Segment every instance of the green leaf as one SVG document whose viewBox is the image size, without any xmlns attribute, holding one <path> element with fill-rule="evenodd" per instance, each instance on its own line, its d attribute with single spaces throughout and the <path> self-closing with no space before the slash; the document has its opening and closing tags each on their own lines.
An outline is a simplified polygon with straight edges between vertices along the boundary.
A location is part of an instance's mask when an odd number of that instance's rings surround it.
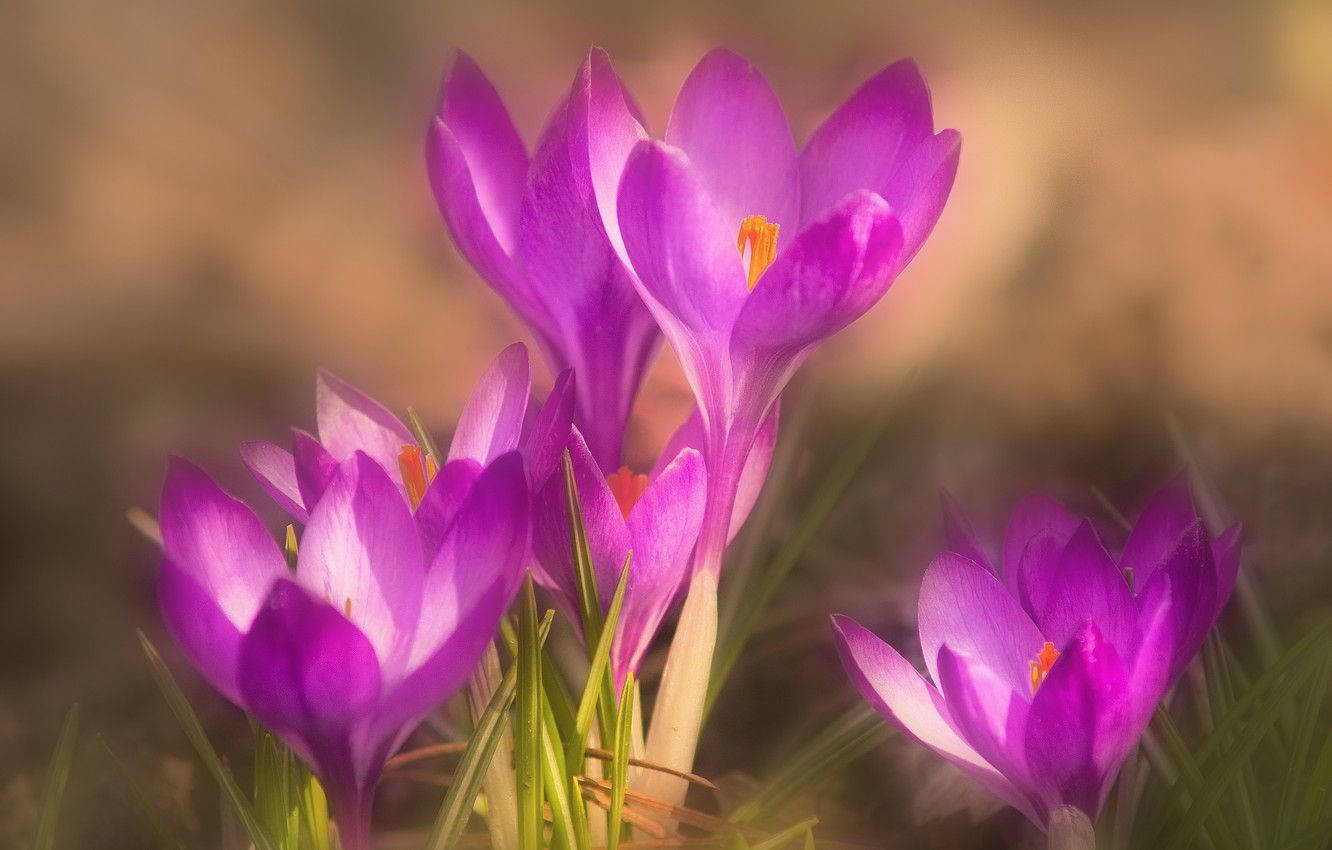
<svg viewBox="0 0 1332 850">
<path fill-rule="evenodd" d="M 809 817 L 750 846 L 750 850 L 776 850 L 789 844 L 797 839 L 803 838 L 805 847 L 813 847 L 813 828 L 818 822 L 818 817 Z"/>
<path fill-rule="evenodd" d="M 886 741 L 890 733 L 889 728 L 871 707 L 859 703 L 783 762 L 782 768 L 759 788 L 756 794 L 732 812 L 728 819 L 734 824 L 743 825 L 766 819 L 795 797 L 814 790 L 831 775 L 852 761 Z"/>
<path fill-rule="evenodd" d="M 409 427 L 421 447 L 435 459 L 436 463 L 442 466 L 444 462 L 444 456 L 440 454 L 438 447 L 430 432 L 414 408 L 410 406 L 407 409 L 407 414 Z"/>
<path fill-rule="evenodd" d="M 471 813 L 487 769 L 497 747 L 508 716 L 508 712 L 517 692 L 517 665 L 511 665 L 477 721 L 467 747 L 459 760 L 453 779 L 426 843 L 425 850 L 449 850 L 458 846 Z M 553 612 L 547 612 L 539 630 L 542 644 L 548 633 Z"/>
<path fill-rule="evenodd" d="M 575 719 L 577 736 L 575 753 L 580 761 L 586 744 L 594 709 L 601 703 L 602 733 L 604 742 L 614 738 L 614 716 L 613 687 L 609 665 L 610 650 L 623 602 L 632 556 L 631 552 L 624 565 L 599 638 L 591 655 L 588 675 Z M 607 689 L 613 694 L 609 697 L 610 709 L 607 708 Z"/>
<path fill-rule="evenodd" d="M 611 781 L 611 804 L 608 814 L 608 850 L 617 850 L 620 840 L 625 793 L 627 789 L 628 767 L 631 746 L 635 684 L 633 672 L 628 672 L 623 688 L 618 709 L 618 721 L 612 750 L 613 754 Z"/>
<path fill-rule="evenodd" d="M 169 707 L 207 769 L 218 783 L 225 799 L 257 850 L 275 850 L 274 842 L 262 825 L 253 807 L 209 741 L 198 718 L 154 646 L 143 632 L 139 630 L 138 635 L 153 676 Z"/>
<path fill-rule="evenodd" d="M 569 773 L 566 768 L 561 735 L 549 697 L 542 701 L 543 717 L 543 734 L 541 742 L 543 782 L 544 793 L 550 808 L 552 828 L 552 845 L 559 850 L 577 850 L 581 845 L 577 844 L 578 830 L 574 821 L 573 807 L 582 805 L 582 800 L 570 801 Z"/>
<path fill-rule="evenodd" d="M 561 456 L 565 487 L 566 507 L 573 550 L 574 573 L 585 639 L 589 647 L 596 645 L 600 637 L 602 625 L 602 615 L 594 568 L 589 551 L 580 500 L 570 454 L 567 448 Z"/>
<path fill-rule="evenodd" d="M 524 581 L 518 621 L 517 692 L 518 712 L 515 754 L 518 791 L 519 842 L 521 850 L 538 850 L 543 833 L 541 752 L 542 728 L 541 648 L 538 633 L 535 591 L 529 574 Z"/>
<path fill-rule="evenodd" d="M 61 805 L 77 740 L 79 720 L 79 705 L 74 703 L 66 714 L 48 770 L 41 801 L 36 834 L 33 846 L 35 850 L 50 850 L 53 845 Z"/>
<path fill-rule="evenodd" d="M 285 558 L 290 572 L 295 573 L 297 569 L 299 546 L 294 524 L 287 524 L 285 530 L 283 549 Z"/>
</svg>

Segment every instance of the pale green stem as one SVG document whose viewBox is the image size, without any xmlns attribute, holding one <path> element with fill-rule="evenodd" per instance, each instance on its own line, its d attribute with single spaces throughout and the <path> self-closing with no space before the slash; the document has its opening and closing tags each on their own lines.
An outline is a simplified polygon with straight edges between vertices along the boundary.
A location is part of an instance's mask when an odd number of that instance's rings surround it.
<svg viewBox="0 0 1332 850">
<path fill-rule="evenodd" d="M 1055 809 L 1051 814 L 1048 831 L 1048 850 L 1095 850 L 1096 846 L 1093 824 L 1081 810 L 1073 806 L 1064 805 Z"/>
</svg>

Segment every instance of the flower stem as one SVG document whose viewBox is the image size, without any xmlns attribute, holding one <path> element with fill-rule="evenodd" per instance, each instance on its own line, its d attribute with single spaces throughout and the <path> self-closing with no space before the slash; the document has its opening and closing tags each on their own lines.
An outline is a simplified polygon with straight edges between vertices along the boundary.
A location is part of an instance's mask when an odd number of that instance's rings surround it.
<svg viewBox="0 0 1332 850">
<path fill-rule="evenodd" d="M 1075 806 L 1064 805 L 1057 808 L 1051 813 L 1048 832 L 1048 850 L 1095 850 L 1096 845 L 1093 825 L 1085 814 Z"/>
</svg>

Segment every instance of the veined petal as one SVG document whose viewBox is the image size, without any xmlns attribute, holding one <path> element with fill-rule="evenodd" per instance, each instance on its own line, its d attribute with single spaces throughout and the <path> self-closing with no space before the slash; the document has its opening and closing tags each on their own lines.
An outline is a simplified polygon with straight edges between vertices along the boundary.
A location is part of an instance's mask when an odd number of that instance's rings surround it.
<svg viewBox="0 0 1332 850">
<path fill-rule="evenodd" d="M 1171 613 L 1174 602 L 1169 576 L 1159 572 L 1140 596 L 1138 626 L 1140 637 L 1130 668 L 1131 720 L 1134 730 L 1134 741 L 1142 733 L 1169 686 L 1173 660 L 1176 654 L 1174 625 Z"/>
<path fill-rule="evenodd" d="M 997 769 L 1018 789 L 1026 793 L 1030 787 L 1024 747 L 1027 718 L 1029 710 L 1029 693 L 1016 692 L 1004 681 L 983 665 L 944 646 L 939 653 L 939 687 L 958 732 L 986 761 Z"/>
<path fill-rule="evenodd" d="M 1170 554 L 1181 535 L 1199 517 L 1192 499 L 1187 472 L 1180 471 L 1152 497 L 1126 541 L 1120 560 L 1120 566 L 1134 571 L 1135 576 L 1145 584 Z"/>
<path fill-rule="evenodd" d="M 433 561 L 460 508 L 483 471 L 483 467 L 476 461 L 470 458 L 462 458 L 457 460 L 446 462 L 430 483 L 414 515 L 421 538 L 423 562 L 429 564 Z"/>
<path fill-rule="evenodd" d="M 528 158 L 524 146 L 497 91 L 469 55 L 456 50 L 446 72 L 437 113 L 429 132 L 427 146 L 427 164 L 432 187 L 446 223 L 466 258 L 507 297 L 504 286 L 513 277 L 509 260 L 515 249 L 522 191 L 528 170 Z"/>
<path fill-rule="evenodd" d="M 311 514 L 311 519 L 301 540 L 297 565 L 297 580 L 315 596 L 329 602 L 360 628 L 373 646 L 385 675 L 391 678 L 405 662 L 419 614 L 424 573 L 420 539 L 408 506 L 386 472 L 365 454 L 357 451 L 344 465 Z"/>
<path fill-rule="evenodd" d="M 523 438 L 522 452 L 527 465 L 529 481 L 533 490 L 539 492 L 547 480 L 559 468 L 562 453 L 568 442 L 571 430 L 576 386 L 575 373 L 569 368 L 558 375 L 549 395 L 531 419 L 532 427 Z"/>
<path fill-rule="evenodd" d="M 932 562 L 923 576 L 918 605 L 919 632 L 923 655 L 932 678 L 939 682 L 937 663 L 940 648 L 946 644 L 955 652 L 965 654 L 991 670 L 1014 691 L 1029 687 L 1029 662 L 1042 648 L 1045 638 L 1011 595 L 987 569 L 955 553 L 943 553 Z"/>
<path fill-rule="evenodd" d="M 1038 533 L 1047 532 L 1058 538 L 1060 550 L 1078 527 L 1080 520 L 1060 503 L 1042 493 L 1033 493 L 1025 498 L 1012 512 L 1004 537 L 1002 556 L 1003 581 L 1016 592 L 1017 586 L 1017 569 L 1030 542 Z"/>
<path fill-rule="evenodd" d="M 248 506 L 225 492 L 203 471 L 184 459 L 173 456 L 169 460 L 160 502 L 160 525 L 166 558 L 178 569 L 193 579 L 230 622 L 240 631 L 248 628 L 275 580 L 287 575 L 285 559 L 271 535 Z"/>
<path fill-rule="evenodd" d="M 629 671 L 636 671 L 687 572 L 702 521 L 707 482 L 702 455 L 692 448 L 684 448 L 648 485 L 626 519 L 632 556 L 618 632 L 612 647 L 612 661 L 617 689 Z M 610 599 L 603 596 L 603 604 L 608 606 Z"/>
<path fill-rule="evenodd" d="M 750 215 L 762 215 L 782 226 L 796 227 L 798 221 L 800 183 L 793 137 L 778 99 L 760 72 L 746 59 L 719 47 L 703 57 L 686 79 L 674 105 L 665 138 L 668 143 L 683 150 L 697 170 L 723 217 L 738 231 L 741 220 Z"/>
<path fill-rule="evenodd" d="M 861 192 L 848 198 L 825 217 L 805 228 L 760 278 L 736 318 L 731 345 L 732 358 L 757 370 L 789 376 L 792 364 L 813 345 L 855 320 L 876 303 L 889 288 L 902 242 L 901 226 L 885 201 L 873 193 Z"/>
<path fill-rule="evenodd" d="M 945 758 L 987 789 L 1034 820 L 1036 816 L 1025 796 L 1011 783 L 961 738 L 944 712 L 942 697 L 897 651 L 851 619 L 840 615 L 833 615 L 832 620 L 839 655 L 845 668 L 863 697 L 882 714 L 891 719 L 911 737 Z"/>
<path fill-rule="evenodd" d="M 949 550 L 961 555 L 987 568 L 997 576 L 998 572 L 993 565 L 971 523 L 965 511 L 952 495 L 945 490 L 941 490 L 940 497 L 945 534 Z"/>
<path fill-rule="evenodd" d="M 242 459 L 247 468 L 265 490 L 281 508 L 302 524 L 308 522 L 308 514 L 298 485 L 295 461 L 290 451 L 268 442 L 245 442 L 239 447 Z"/>
<path fill-rule="evenodd" d="M 907 59 L 888 66 L 869 79 L 817 129 L 806 144 L 799 158 L 802 198 L 802 221 L 810 221 L 820 217 L 854 190 L 869 189 L 887 198 L 887 190 L 904 161 L 914 149 L 933 133 L 933 118 L 929 90 L 914 61 Z"/>
<path fill-rule="evenodd" d="M 1115 565 L 1089 521 L 1084 520 L 1063 550 L 1053 572 L 1033 577 L 1046 588 L 1043 605 L 1035 612 L 1034 620 L 1046 639 L 1060 647 L 1070 641 L 1087 620 L 1096 623 L 1104 638 L 1110 641 L 1123 657 L 1131 657 L 1137 642 L 1137 607 L 1126 580 Z"/>
<path fill-rule="evenodd" d="M 621 178 L 631 152 L 639 142 L 649 137 L 624 84 L 615 73 L 608 55 L 600 48 L 592 48 L 579 71 L 569 102 L 569 120 L 574 127 L 585 128 L 589 177 L 609 242 L 626 266 L 630 265 L 617 211 Z"/>
<path fill-rule="evenodd" d="M 403 446 L 416 443 L 415 439 L 405 425 L 380 403 L 325 370 L 320 370 L 317 377 L 316 390 L 316 407 L 319 443 L 341 464 L 358 451 L 364 452 L 391 475 L 398 469 L 398 456 Z"/>
<path fill-rule="evenodd" d="M 1069 539 L 1046 530 L 1037 532 L 1029 541 L 1016 568 L 1010 567 L 1006 575 L 1016 587 L 1015 595 L 1035 622 L 1046 609 L 1047 600 L 1054 585 L 1050 578 L 1058 574 L 1061 559 Z"/>
<path fill-rule="evenodd" d="M 1078 807 L 1094 820 L 1122 759 L 1134 739 L 1126 666 L 1113 646 L 1104 638 L 1094 623 L 1086 623 L 1061 653 L 1034 696 L 1028 718 L 1025 746 L 1029 770 L 1049 810 L 1064 802 Z"/>
<path fill-rule="evenodd" d="M 521 438 L 530 392 L 530 369 L 526 347 L 520 341 L 505 348 L 478 381 L 461 414 L 448 453 L 448 461 L 469 457 L 483 466 L 500 455 L 516 449 Z"/>
<path fill-rule="evenodd" d="M 1181 534 L 1159 570 L 1169 577 L 1172 597 L 1171 617 L 1175 628 L 1174 638 L 1175 658 L 1171 677 L 1172 681 L 1181 673 L 1198 650 L 1215 622 L 1217 609 L 1218 574 L 1212 559 L 1212 549 L 1202 519 L 1197 519 Z"/>
<path fill-rule="evenodd" d="M 299 428 L 292 428 L 293 462 L 299 493 L 303 503 L 307 506 L 307 517 L 305 521 L 308 525 L 308 510 L 313 508 L 336 476 L 340 465 L 338 461 L 314 436 Z M 393 469 L 389 475 L 396 481 L 399 477 Z"/>
<path fill-rule="evenodd" d="M 168 558 L 164 558 L 158 576 L 157 588 L 159 603 L 168 631 L 191 663 L 215 689 L 237 706 L 244 705 L 236 680 L 237 655 L 243 629 L 248 627 L 249 623 L 239 626 L 219 606 L 215 598 L 195 576 L 178 567 Z"/>
<path fill-rule="evenodd" d="M 883 191 L 883 195 L 898 215 L 903 228 L 905 246 L 899 261 L 900 267 L 904 267 L 916 254 L 937 223 L 953 186 L 958 166 L 961 147 L 961 136 L 956 130 L 945 130 L 921 142 L 904 160 Z"/>
<path fill-rule="evenodd" d="M 242 640 L 239 651 L 238 681 L 247 707 L 262 723 L 280 734 L 300 736 L 319 762 L 321 748 L 344 738 L 352 725 L 373 710 L 380 694 L 380 670 L 375 651 L 365 634 L 333 607 L 287 578 L 276 583 L 252 626 Z"/>
</svg>

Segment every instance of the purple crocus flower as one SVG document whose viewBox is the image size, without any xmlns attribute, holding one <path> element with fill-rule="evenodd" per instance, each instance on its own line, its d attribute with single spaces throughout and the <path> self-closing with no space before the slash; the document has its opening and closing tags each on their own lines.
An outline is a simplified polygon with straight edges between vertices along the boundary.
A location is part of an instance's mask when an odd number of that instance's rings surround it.
<svg viewBox="0 0 1332 850">
<path fill-rule="evenodd" d="M 941 213 L 956 171 L 960 142 L 955 130 L 935 133 L 928 90 L 913 62 L 897 62 L 874 76 L 828 118 L 798 153 L 780 104 L 762 75 L 743 58 L 724 50 L 713 50 L 698 63 L 678 95 L 663 142 L 649 139 L 604 53 L 593 51 L 586 87 L 579 88 L 567 107 L 576 124 L 587 126 L 591 179 L 610 243 L 634 273 L 634 283 L 678 357 L 695 393 L 705 430 L 709 494 L 695 568 L 715 573 L 720 570 L 737 483 L 751 444 L 787 381 L 817 344 L 870 309 L 918 250 Z"/>
<path fill-rule="evenodd" d="M 609 477 L 598 465 L 581 434 L 574 428 L 568 446 L 579 497 L 598 594 L 604 613 L 614 594 L 626 557 L 633 552 L 616 635 L 611 645 L 611 664 L 617 689 L 629 672 L 636 672 L 688 569 L 702 518 L 706 486 L 702 459 L 697 450 L 686 447 L 659 463 L 650 475 L 634 474 L 625 466 Z M 563 478 L 553 474 L 537 497 L 533 521 L 533 546 L 538 566 L 532 571 L 540 583 L 552 592 L 572 622 L 579 623 L 579 604 Z"/>
<path fill-rule="evenodd" d="M 1134 527 L 1117 563 L 1109 554 L 1092 526 L 1046 496 L 1030 496 L 1013 514 L 1004 540 L 1002 570 L 994 566 L 955 503 L 944 497 L 950 548 L 926 569 L 919 596 L 919 637 L 929 682 L 894 649 L 848 617 L 833 616 L 841 660 L 864 697 L 911 736 L 944 757 L 1043 828 L 1059 805 L 1073 805 L 1094 821 L 1122 763 L 1138 739 L 1164 693 L 1195 654 L 1231 594 L 1238 569 L 1240 534 L 1237 526 L 1211 541 L 1190 500 L 1187 479 L 1179 475 L 1154 497 Z"/>
<path fill-rule="evenodd" d="M 334 467 L 318 500 L 304 503 L 309 515 L 293 574 L 279 548 L 250 507 L 224 492 L 201 470 L 179 457 L 171 459 L 160 503 L 164 554 L 158 592 L 166 625 L 190 661 L 217 690 L 275 732 L 307 762 L 323 783 L 345 848 L 359 850 L 369 848 L 371 800 L 385 762 L 428 710 L 460 688 L 488 645 L 516 589 L 528 547 L 529 501 L 523 461 L 516 451 L 498 456 L 470 482 L 439 474 L 429 487 L 439 492 L 438 539 L 430 540 L 402 493 L 377 460 L 359 450 Z"/>
<path fill-rule="evenodd" d="M 427 135 L 427 162 L 432 188 L 449 231 L 462 254 L 532 330 L 552 370 L 574 369 L 578 379 L 576 421 L 599 463 L 609 469 L 619 465 L 625 427 L 645 370 L 660 341 L 656 323 L 636 293 L 630 272 L 610 245 L 597 208 L 589 170 L 586 112 L 571 108 L 578 92 L 588 86 L 589 66 L 584 62 L 569 97 L 557 105 L 531 159 L 494 87 L 468 55 L 456 51 L 446 73 L 438 108 Z"/>
</svg>

